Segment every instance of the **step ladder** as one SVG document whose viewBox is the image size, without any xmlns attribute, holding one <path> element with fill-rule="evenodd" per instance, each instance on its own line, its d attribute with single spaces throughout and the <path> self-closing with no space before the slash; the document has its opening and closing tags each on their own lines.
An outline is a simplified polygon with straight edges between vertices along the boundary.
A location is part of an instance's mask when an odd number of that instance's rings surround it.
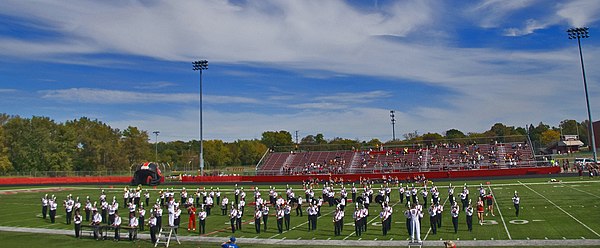
<svg viewBox="0 0 600 248">
<path fill-rule="evenodd" d="M 419 242 L 415 241 L 413 242 L 409 241 L 408 244 L 408 248 L 415 247 L 417 247 L 422 248 L 423 244 L 423 241 Z"/>
<path fill-rule="evenodd" d="M 169 247 L 170 242 L 172 237 L 174 237 L 179 245 L 180 244 L 181 244 L 175 231 L 178 227 L 179 226 L 169 226 L 164 228 L 168 229 L 168 236 L 165 235 L 166 240 L 165 241 L 161 241 L 161 240 L 163 233 L 163 228 L 161 228 L 158 235 L 157 240 L 154 246 L 155 247 L 157 247 L 158 244 L 165 244 L 165 247 Z"/>
</svg>

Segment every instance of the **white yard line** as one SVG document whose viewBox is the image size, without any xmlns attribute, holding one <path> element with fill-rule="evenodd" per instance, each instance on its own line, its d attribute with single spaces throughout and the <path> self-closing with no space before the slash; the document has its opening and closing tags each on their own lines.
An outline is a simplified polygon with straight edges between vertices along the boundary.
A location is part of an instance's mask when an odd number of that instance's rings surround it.
<svg viewBox="0 0 600 248">
<path fill-rule="evenodd" d="M 600 237 L 600 234 L 599 234 L 588 226 L 576 218 L 568 212 L 563 209 L 559 206 L 543 195 L 539 193 L 530 187 L 524 184 L 523 184 L 519 181 L 518 181 L 519 183 L 538 195 L 545 199 L 557 208 L 569 216 L 576 221 L 582 225 L 590 231 L 599 237 Z"/>
<path fill-rule="evenodd" d="M 493 196 L 493 200 L 499 213 L 503 224 L 507 234 L 509 238 L 509 240 L 512 240 L 512 238 L 506 224 L 502 214 L 501 211 L 501 210 L 497 202 L 498 202 L 494 194 L 493 193 L 492 189 L 490 185 L 488 185 L 489 191 L 492 196 Z"/>
</svg>

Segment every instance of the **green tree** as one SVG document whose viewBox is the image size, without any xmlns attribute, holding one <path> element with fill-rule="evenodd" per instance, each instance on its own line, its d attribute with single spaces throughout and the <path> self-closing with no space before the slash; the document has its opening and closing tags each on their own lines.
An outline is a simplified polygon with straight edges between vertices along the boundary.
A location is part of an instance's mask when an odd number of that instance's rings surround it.
<svg viewBox="0 0 600 248">
<path fill-rule="evenodd" d="M 86 117 L 82 117 L 78 119 L 66 122 L 65 126 L 71 130 L 75 135 L 76 145 L 77 149 L 75 153 L 74 161 L 75 165 L 75 170 L 84 171 L 123 171 L 129 169 L 127 159 L 124 155 L 120 141 L 121 137 L 121 133 L 118 129 L 114 129 L 98 120 L 92 120 Z"/>
<path fill-rule="evenodd" d="M 228 148 L 223 141 L 219 140 L 208 140 L 204 142 L 203 146 L 204 150 L 204 159 L 206 164 L 212 168 L 223 167 L 230 165 L 233 160 L 231 151 Z"/>
<path fill-rule="evenodd" d="M 261 142 L 265 145 L 270 148 L 281 147 L 288 147 L 293 145 L 292 138 L 291 134 L 286 131 L 282 130 L 278 132 L 272 131 L 267 131 L 262 133 L 262 135 Z"/>
<path fill-rule="evenodd" d="M 239 160 L 242 165 L 252 165 L 257 164 L 267 150 L 266 146 L 257 140 L 238 140 L 236 143 L 238 144 L 240 151 Z"/>
<path fill-rule="evenodd" d="M 13 170 L 13 167 L 11 162 L 9 158 L 9 149 L 5 142 L 5 138 L 3 128 L 1 124 L 0 126 L 0 173 L 5 173 Z"/>
<path fill-rule="evenodd" d="M 455 140 L 457 139 L 461 139 L 466 138 L 466 136 L 462 131 L 455 129 L 450 129 L 445 132 L 445 138 L 454 142 L 458 142 L 461 143 L 460 140 Z"/>
<path fill-rule="evenodd" d="M 560 134 L 558 131 L 550 129 L 546 131 L 541 134 L 541 141 L 543 146 L 547 146 L 551 144 L 560 140 Z"/>
<path fill-rule="evenodd" d="M 127 160 L 129 166 L 153 159 L 151 146 L 148 142 L 149 137 L 147 131 L 140 130 L 136 127 L 130 126 L 122 132 L 122 137 L 121 141 L 122 145 L 122 150 Z"/>
</svg>

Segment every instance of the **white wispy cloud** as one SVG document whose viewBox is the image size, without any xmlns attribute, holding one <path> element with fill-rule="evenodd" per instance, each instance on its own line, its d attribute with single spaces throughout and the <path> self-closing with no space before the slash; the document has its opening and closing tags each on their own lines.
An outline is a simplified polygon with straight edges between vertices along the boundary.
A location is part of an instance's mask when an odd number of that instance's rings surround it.
<svg viewBox="0 0 600 248">
<path fill-rule="evenodd" d="M 86 103 L 107 104 L 142 103 L 193 103 L 199 101 L 199 95 L 187 93 L 149 93 L 128 91 L 86 88 L 69 88 L 71 89 L 45 90 L 39 92 L 43 98 L 61 101 Z M 208 103 L 221 104 L 241 103 L 248 104 L 257 104 L 261 102 L 251 98 L 232 96 L 204 95 L 202 100 Z"/>
<path fill-rule="evenodd" d="M 5 88 L 5 89 L 0 88 L 0 93 L 13 93 L 18 91 L 15 89 L 9 89 Z"/>
</svg>

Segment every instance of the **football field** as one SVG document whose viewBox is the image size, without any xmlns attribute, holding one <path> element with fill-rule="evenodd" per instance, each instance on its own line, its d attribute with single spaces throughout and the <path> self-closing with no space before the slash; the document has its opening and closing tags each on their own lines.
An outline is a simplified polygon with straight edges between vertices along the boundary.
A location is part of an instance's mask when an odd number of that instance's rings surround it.
<svg viewBox="0 0 600 248">
<path fill-rule="evenodd" d="M 533 244 L 535 240 L 562 240 L 579 241 L 600 239 L 600 181 L 596 179 L 573 177 L 559 177 L 560 182 L 550 182 L 550 178 L 526 178 L 495 180 L 461 180 L 434 182 L 441 193 L 440 198 L 444 204 L 442 226 L 434 236 L 430 228 L 428 212 L 424 211 L 421 227 L 421 238 L 425 241 L 454 240 L 459 241 L 497 241 L 512 240 L 529 241 Z M 403 212 L 407 209 L 399 200 L 398 188 L 393 186 L 390 200 L 393 210 L 391 230 L 385 237 L 382 233 L 381 221 L 378 217 L 381 208 L 379 204 L 371 204 L 367 231 L 359 237 L 354 232 L 352 216 L 355 204 L 349 203 L 345 210 L 344 227 L 341 235 L 334 237 L 333 212 L 335 207 L 330 207 L 325 203 L 322 208 L 316 231 L 309 231 L 306 213 L 301 217 L 292 212 L 290 230 L 279 233 L 276 226 L 276 218 L 272 207 L 266 231 L 262 230 L 260 234 L 256 233 L 252 217 L 253 206 L 246 207 L 242 230 L 237 230 L 234 235 L 229 228 L 229 217 L 221 215 L 221 210 L 216 206 L 207 220 L 205 237 L 217 237 L 223 240 L 233 235 L 241 240 L 259 239 L 307 241 L 335 241 L 339 244 L 361 241 L 404 241 L 409 239 Z M 49 219 L 41 218 L 41 198 L 44 194 L 55 195 L 60 204 L 70 193 L 84 202 L 87 195 L 93 200 L 97 200 L 103 187 L 109 200 L 114 196 L 121 205 L 119 211 L 123 219 L 123 224 L 127 224 L 127 211 L 122 205 L 123 186 L 104 186 L 70 186 L 4 187 L 0 188 L 0 227 L 22 227 L 73 230 L 73 226 L 65 224 L 64 209 L 60 205 L 56 223 L 52 224 Z M 483 225 L 478 224 L 476 213 L 473 217 L 474 224 L 472 233 L 467 230 L 465 211 L 460 211 L 458 233 L 454 232 L 450 215 L 450 204 L 447 198 L 447 187 L 449 183 L 456 187 L 455 192 L 456 198 L 466 182 L 470 192 L 470 198 L 476 201 L 479 186 L 483 185 L 487 192 L 493 192 L 495 216 L 485 216 Z M 207 185 L 173 185 L 150 189 L 152 202 L 156 200 L 158 189 L 174 188 L 178 200 L 181 187 L 186 187 L 191 194 L 198 187 L 218 187 Z M 180 236 L 199 237 L 198 228 L 195 232 L 187 230 L 188 216 L 185 211 L 181 218 Z M 519 217 L 516 217 L 512 199 L 514 191 L 518 191 L 521 200 Z M 225 186 L 220 184 L 222 194 L 233 200 L 233 185 Z M 246 190 L 248 203 L 253 200 L 252 185 L 243 185 Z M 303 188 L 299 185 L 292 185 L 296 194 L 304 197 Z M 263 198 L 268 197 L 268 185 L 259 185 Z M 284 194 L 285 185 L 274 185 L 280 194 Z M 320 195 L 321 186 L 316 186 L 315 194 Z M 374 189 L 376 193 L 381 185 L 376 183 Z M 166 213 L 162 223 L 167 223 Z M 335 187 L 338 194 L 340 186 Z"/>
</svg>

